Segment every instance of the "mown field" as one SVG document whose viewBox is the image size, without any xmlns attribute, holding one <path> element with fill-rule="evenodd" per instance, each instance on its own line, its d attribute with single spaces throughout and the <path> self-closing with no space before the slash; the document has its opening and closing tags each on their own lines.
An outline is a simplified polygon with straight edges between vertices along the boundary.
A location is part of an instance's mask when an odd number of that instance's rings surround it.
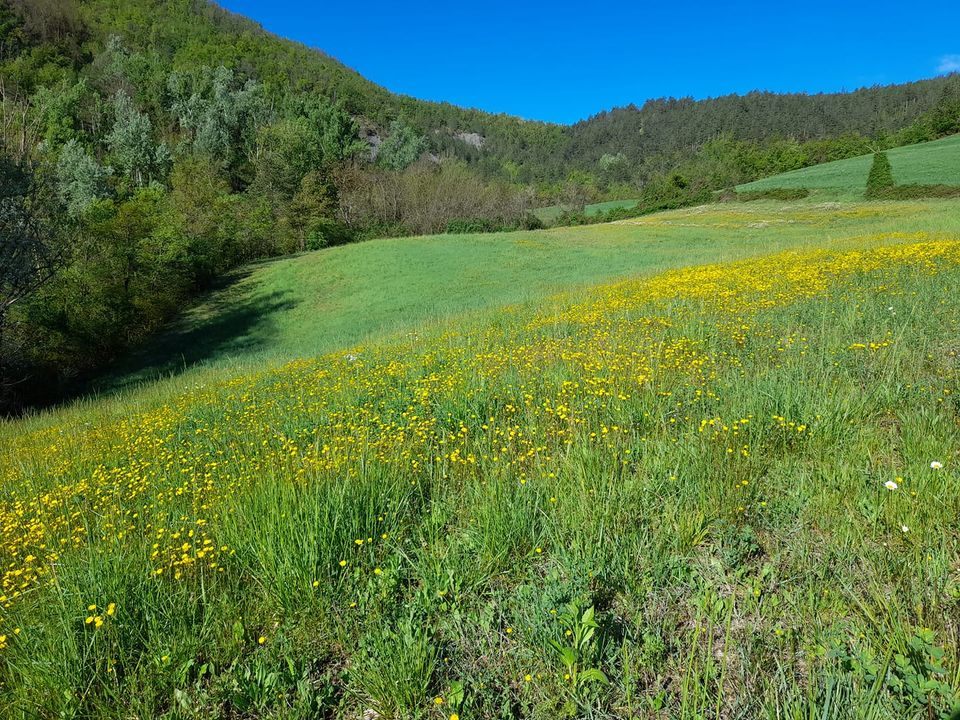
<svg viewBox="0 0 960 720">
<path fill-rule="evenodd" d="M 935 141 L 891 149 L 887 151 L 896 184 L 931 184 L 960 185 L 960 136 L 955 135 Z M 821 196 L 826 191 L 843 194 L 862 194 L 866 186 L 866 180 L 872 161 L 871 154 L 859 157 L 818 165 L 774 176 L 739 186 L 737 191 L 756 191 L 777 188 L 805 188 L 820 191 Z"/>
<path fill-rule="evenodd" d="M 142 388 L 0 426 L 0 717 L 351 718 L 944 718 L 960 700 L 960 225 L 956 201 L 852 204 L 767 203 L 687 209 L 604 226 L 512 235 L 374 242 L 266 264 L 188 316 L 179 330 L 202 340 L 232 312 L 284 293 L 267 325 L 241 324 L 211 345 L 203 368 Z M 171 362 L 161 342 L 137 372 Z"/>
</svg>

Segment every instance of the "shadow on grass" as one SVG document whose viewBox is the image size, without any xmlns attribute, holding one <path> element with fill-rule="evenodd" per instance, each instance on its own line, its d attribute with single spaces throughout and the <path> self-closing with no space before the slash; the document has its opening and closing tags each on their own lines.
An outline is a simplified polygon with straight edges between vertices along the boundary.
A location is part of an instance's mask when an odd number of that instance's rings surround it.
<svg viewBox="0 0 960 720">
<path fill-rule="evenodd" d="M 177 375 L 201 363 L 235 355 L 252 353 L 268 348 L 276 335 L 275 315 L 295 307 L 296 303 L 285 289 L 266 293 L 258 292 L 256 286 L 237 282 L 243 277 L 234 275 L 226 288 L 215 292 L 197 311 L 181 319 L 110 369 L 108 373 L 90 381 L 87 391 L 108 392 L 124 389 L 139 383 Z"/>
</svg>

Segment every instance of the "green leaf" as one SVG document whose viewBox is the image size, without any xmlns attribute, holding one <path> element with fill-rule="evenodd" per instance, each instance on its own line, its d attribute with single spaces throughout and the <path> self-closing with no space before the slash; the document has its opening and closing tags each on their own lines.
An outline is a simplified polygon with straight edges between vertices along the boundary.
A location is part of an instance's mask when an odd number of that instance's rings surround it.
<svg viewBox="0 0 960 720">
<path fill-rule="evenodd" d="M 593 606 L 591 606 L 584 611 L 581 621 L 581 624 L 590 627 L 594 628 L 598 627 L 598 626 L 595 620 L 595 610 Z"/>
<path fill-rule="evenodd" d="M 465 692 L 463 683 L 460 681 L 452 681 L 447 696 L 447 701 L 450 706 L 455 709 L 459 707 L 463 700 Z"/>
<path fill-rule="evenodd" d="M 594 682 L 599 682 L 603 684 L 608 684 L 609 681 L 605 674 L 600 670 L 596 668 L 591 668 L 586 670 L 585 670 L 580 674 L 579 679 L 581 683 Z"/>
<path fill-rule="evenodd" d="M 239 620 L 234 623 L 232 628 L 234 641 L 237 643 L 241 643 L 243 639 L 244 635 L 244 628 L 241 622 Z"/>
</svg>

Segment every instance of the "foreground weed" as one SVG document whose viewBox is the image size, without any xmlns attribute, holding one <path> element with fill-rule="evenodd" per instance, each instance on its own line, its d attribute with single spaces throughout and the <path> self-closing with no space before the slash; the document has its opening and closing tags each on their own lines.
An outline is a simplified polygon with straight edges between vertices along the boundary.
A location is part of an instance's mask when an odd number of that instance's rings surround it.
<svg viewBox="0 0 960 720">
<path fill-rule="evenodd" d="M 387 628 L 367 635 L 351 673 L 356 689 L 365 705 L 379 717 L 389 720 L 422 717 L 429 706 L 430 691 L 434 683 L 434 674 L 438 659 L 438 650 L 412 617 L 406 617 L 395 629 Z"/>
<path fill-rule="evenodd" d="M 595 610 L 593 606 L 583 608 L 577 602 L 570 602 L 557 617 L 564 632 L 561 640 L 551 640 L 550 643 L 565 671 L 563 678 L 569 685 L 575 698 L 581 702 L 585 700 L 588 689 L 595 684 L 606 684 L 610 681 L 597 665 L 600 658 L 599 644 L 596 637 L 599 626 L 595 619 Z"/>
</svg>

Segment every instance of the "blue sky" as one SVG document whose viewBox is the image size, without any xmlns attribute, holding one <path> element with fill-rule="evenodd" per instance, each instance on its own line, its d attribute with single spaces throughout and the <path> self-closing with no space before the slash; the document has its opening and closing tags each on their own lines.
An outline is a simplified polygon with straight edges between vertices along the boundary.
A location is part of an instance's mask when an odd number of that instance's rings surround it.
<svg viewBox="0 0 960 720">
<path fill-rule="evenodd" d="M 922 3 L 807 0 L 801 3 L 759 2 L 572 2 L 558 1 L 426 2 L 251 0 L 219 0 L 224 7 L 257 20 L 270 31 L 323 50 L 370 79 L 395 92 L 541 120 L 571 123 L 607 108 L 664 96 L 699 98 L 752 90 L 825 92 L 918 79 L 960 69 L 960 2 L 928 2 Z"/>
</svg>

